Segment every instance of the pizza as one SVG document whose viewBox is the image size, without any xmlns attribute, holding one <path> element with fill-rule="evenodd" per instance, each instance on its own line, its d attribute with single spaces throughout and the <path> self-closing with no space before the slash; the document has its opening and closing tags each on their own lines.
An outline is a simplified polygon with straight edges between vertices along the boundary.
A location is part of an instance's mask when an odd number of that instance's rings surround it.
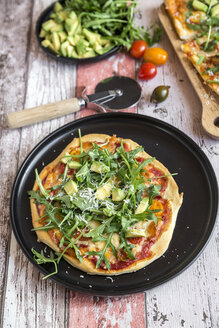
<svg viewBox="0 0 219 328">
<path fill-rule="evenodd" d="M 107 275 L 117 275 L 136 271 L 148 265 L 162 255 L 167 249 L 172 237 L 179 209 L 182 203 L 183 193 L 179 194 L 177 185 L 167 168 L 157 160 L 146 153 L 142 147 L 132 140 L 103 134 L 90 134 L 73 140 L 54 161 L 47 165 L 39 174 L 36 169 L 36 179 L 33 190 L 29 191 L 33 230 L 37 233 L 38 241 L 47 245 L 55 251 L 57 257 L 52 254 L 49 258 L 33 250 L 35 260 L 39 263 L 53 262 L 57 265 L 62 257 L 73 266 L 90 274 Z"/>
<path fill-rule="evenodd" d="M 219 42 L 213 42 L 214 40 L 210 40 L 210 51 L 208 52 L 203 51 L 204 46 L 206 43 L 206 37 L 195 40 L 190 41 L 182 45 L 182 49 L 188 58 L 192 63 L 202 78 L 209 87 L 219 95 Z"/>
<path fill-rule="evenodd" d="M 180 39 L 185 40 L 189 40 L 195 37 L 200 24 L 202 22 L 206 20 L 206 14 L 202 11 L 198 10 L 194 10 L 192 6 L 192 1 L 184 0 L 165 0 L 165 5 L 168 12 L 172 20 L 177 33 Z"/>
<path fill-rule="evenodd" d="M 219 95 L 219 63 L 219 6 L 219 0 L 207 0 L 203 1 L 195 0 L 191 1 L 185 0 L 165 0 L 166 8 L 171 18 L 177 33 L 181 40 L 186 40 L 187 42 L 181 46 L 182 49 L 187 57 L 192 63 L 206 84 Z"/>
</svg>

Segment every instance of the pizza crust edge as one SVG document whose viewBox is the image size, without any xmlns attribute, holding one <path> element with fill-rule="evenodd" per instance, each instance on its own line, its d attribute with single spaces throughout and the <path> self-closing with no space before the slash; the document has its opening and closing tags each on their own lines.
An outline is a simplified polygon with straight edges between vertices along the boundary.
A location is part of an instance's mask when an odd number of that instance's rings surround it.
<svg viewBox="0 0 219 328">
<path fill-rule="evenodd" d="M 164 231 L 161 236 L 151 248 L 151 252 L 156 253 L 151 259 L 144 259 L 134 263 L 127 268 L 119 270 L 104 270 L 96 268 L 94 264 L 90 262 L 91 261 L 83 257 L 83 263 L 80 263 L 78 259 L 73 258 L 68 255 L 63 256 L 65 260 L 73 266 L 89 274 L 106 275 L 116 275 L 134 272 L 143 268 L 164 254 L 168 247 L 171 240 L 177 217 L 178 212 L 183 200 L 183 193 L 179 194 L 177 185 L 172 176 L 168 176 L 168 186 L 163 196 L 172 202 L 172 220 L 167 231 Z M 46 176 L 49 170 L 59 163 L 61 159 L 71 148 L 78 147 L 80 144 L 79 138 L 74 138 L 72 142 L 67 145 L 67 146 L 54 161 L 49 164 L 43 169 L 39 175 L 41 181 Z M 42 242 L 52 248 L 56 252 L 61 252 L 57 246 L 51 239 L 46 231 L 38 230 L 40 231 L 35 231 L 39 242 Z M 82 137 L 82 142 L 105 142 L 111 138 L 111 136 L 103 134 L 90 134 Z M 32 198 L 30 202 L 31 206 L 32 222 L 34 229 L 43 226 L 38 222 L 39 217 L 37 208 Z M 171 174 L 164 165 L 156 160 L 152 163 L 165 174 Z M 129 139 L 123 139 L 125 143 L 129 145 L 130 150 L 135 149 L 139 145 L 135 142 Z M 151 156 L 145 152 L 140 152 L 137 157 L 149 158 Z M 38 185 L 36 180 L 33 189 L 33 190 L 37 191 Z"/>
</svg>

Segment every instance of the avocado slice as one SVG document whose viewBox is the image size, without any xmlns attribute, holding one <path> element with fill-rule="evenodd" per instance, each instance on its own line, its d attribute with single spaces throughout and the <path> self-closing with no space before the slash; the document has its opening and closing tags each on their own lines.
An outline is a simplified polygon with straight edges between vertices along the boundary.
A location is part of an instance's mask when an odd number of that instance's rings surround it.
<svg viewBox="0 0 219 328">
<path fill-rule="evenodd" d="M 61 162 L 65 164 L 71 159 L 71 155 L 67 152 L 66 152 L 64 157 L 62 157 Z"/>
<path fill-rule="evenodd" d="M 48 32 L 45 37 L 45 40 L 47 40 L 51 41 L 52 34 L 49 32 Z"/>
<path fill-rule="evenodd" d="M 76 43 L 76 48 L 78 55 L 82 55 L 86 53 L 86 50 L 87 46 L 85 42 L 83 41 L 86 41 L 82 39 L 80 40 Z"/>
<path fill-rule="evenodd" d="M 208 8 L 209 7 L 200 1 L 198 0 L 193 0 L 193 1 L 192 5 L 194 9 L 202 11 L 207 12 Z"/>
<path fill-rule="evenodd" d="M 63 23 L 67 18 L 67 11 L 63 10 L 64 11 L 61 11 L 57 13 L 55 18 L 58 23 Z"/>
<path fill-rule="evenodd" d="M 74 50 L 76 49 L 73 49 L 71 57 L 74 58 L 78 58 L 78 55 L 76 51 Z"/>
<path fill-rule="evenodd" d="M 69 195 L 71 195 L 77 192 L 78 190 L 76 182 L 72 180 L 69 180 L 64 186 L 64 188 L 65 192 Z"/>
<path fill-rule="evenodd" d="M 113 190 L 112 193 L 112 200 L 115 201 L 122 201 L 125 197 L 125 193 L 122 189 L 118 188 L 117 188 Z"/>
<path fill-rule="evenodd" d="M 135 211 L 135 214 L 140 214 L 146 211 L 147 207 L 148 207 L 149 199 L 150 198 L 146 197 L 144 198 L 143 198 L 138 206 Z"/>
<path fill-rule="evenodd" d="M 72 46 L 75 46 L 75 40 L 73 36 L 67 36 L 67 39 Z"/>
<path fill-rule="evenodd" d="M 146 232 L 144 230 L 140 229 L 133 229 L 131 228 L 127 230 L 125 234 L 126 239 L 127 238 L 138 237 L 146 237 Z"/>
<path fill-rule="evenodd" d="M 65 21 L 65 28 L 69 36 L 70 35 L 74 35 L 76 30 L 78 26 L 78 22 L 77 18 L 76 20 L 70 19 L 72 18 L 67 18 Z"/>
<path fill-rule="evenodd" d="M 67 39 L 67 35 L 66 32 L 62 31 L 60 31 L 59 33 L 58 31 L 59 38 L 61 43 L 65 41 Z"/>
<path fill-rule="evenodd" d="M 64 30 L 64 28 L 62 24 L 58 24 L 56 23 L 55 25 L 51 27 L 50 31 L 53 32 L 59 32 Z"/>
<path fill-rule="evenodd" d="M 53 12 L 50 16 L 50 18 L 55 19 L 56 17 L 56 13 Z"/>
<path fill-rule="evenodd" d="M 69 56 L 69 59 L 72 55 L 73 47 L 70 45 L 69 44 L 66 48 L 68 58 Z"/>
<path fill-rule="evenodd" d="M 219 4 L 218 4 L 212 8 L 211 11 L 211 16 L 214 17 L 218 17 L 219 19 Z"/>
<path fill-rule="evenodd" d="M 58 2 L 57 2 L 54 4 L 53 11 L 56 13 L 64 9 L 62 5 Z"/>
<path fill-rule="evenodd" d="M 52 27 L 56 26 L 58 24 L 52 19 L 49 20 L 42 24 L 43 31 L 44 29 L 47 33 L 48 32 L 50 31 Z"/>
<path fill-rule="evenodd" d="M 67 41 L 66 41 L 62 43 L 61 46 L 61 53 L 65 58 L 67 55 L 67 47 L 69 46 L 69 42 Z"/>
<path fill-rule="evenodd" d="M 82 31 L 84 35 L 89 42 L 92 46 L 95 44 L 101 44 L 101 36 L 99 34 L 92 32 L 87 29 L 84 28 Z"/>
<path fill-rule="evenodd" d="M 73 160 L 71 162 L 70 160 L 69 167 L 69 168 L 74 169 L 79 169 L 83 166 L 78 162 Z"/>
<path fill-rule="evenodd" d="M 106 165 L 103 163 L 96 161 L 94 161 L 91 166 L 90 169 L 91 171 L 102 174 L 102 173 L 106 173 L 110 171 L 110 168 Z"/>
<path fill-rule="evenodd" d="M 61 45 L 60 42 L 59 37 L 57 32 L 53 32 L 52 35 L 52 41 L 53 45 L 57 52 L 58 51 L 59 51 Z"/>
<path fill-rule="evenodd" d="M 110 182 L 108 182 L 102 186 L 98 188 L 95 195 L 98 200 L 102 200 L 108 197 L 110 197 L 112 189 L 112 183 Z"/>
<path fill-rule="evenodd" d="M 68 17 L 74 21 L 78 21 L 78 19 L 76 13 L 73 11 L 71 11 L 68 16 Z"/>
<path fill-rule="evenodd" d="M 50 40 L 43 40 L 41 43 L 43 47 L 49 48 L 51 50 L 56 53 L 57 53 L 57 52 Z"/>
<path fill-rule="evenodd" d="M 80 58 L 88 58 L 96 56 L 96 54 L 93 49 L 86 49 L 86 52 L 84 54 L 80 55 L 79 59 Z"/>
<path fill-rule="evenodd" d="M 39 36 L 40 38 L 44 38 L 47 34 L 47 32 L 43 29 L 41 29 Z"/>
<path fill-rule="evenodd" d="M 107 45 L 103 47 L 102 48 L 101 50 L 97 51 L 96 52 L 100 55 L 101 55 L 111 50 L 112 48 L 113 50 L 114 45 L 110 44 L 108 45 Z"/>
<path fill-rule="evenodd" d="M 213 6 L 218 3 L 218 0 L 204 0 L 204 1 L 209 7 L 210 3 L 212 7 Z"/>
</svg>

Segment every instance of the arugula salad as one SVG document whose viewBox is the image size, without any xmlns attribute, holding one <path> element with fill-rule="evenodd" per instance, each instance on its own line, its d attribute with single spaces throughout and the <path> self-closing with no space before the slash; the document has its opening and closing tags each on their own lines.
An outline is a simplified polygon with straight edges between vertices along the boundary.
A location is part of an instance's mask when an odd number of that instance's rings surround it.
<svg viewBox="0 0 219 328">
<path fill-rule="evenodd" d="M 54 3 L 53 11 L 48 20 L 43 23 L 39 36 L 43 47 L 48 48 L 59 56 L 71 58 L 88 58 L 103 54 L 118 46 L 124 46 L 129 50 L 134 40 L 145 40 L 150 46 L 159 41 L 161 34 L 161 28 L 156 24 L 145 30 L 143 27 L 136 27 L 134 23 L 134 17 L 137 1 L 115 0 L 66 0 Z"/>
</svg>

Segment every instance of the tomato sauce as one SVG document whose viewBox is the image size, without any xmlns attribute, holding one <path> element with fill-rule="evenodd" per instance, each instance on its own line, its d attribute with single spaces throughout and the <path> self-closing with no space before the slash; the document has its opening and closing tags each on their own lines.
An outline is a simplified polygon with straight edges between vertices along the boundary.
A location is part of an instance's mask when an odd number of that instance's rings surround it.
<svg viewBox="0 0 219 328">
<path fill-rule="evenodd" d="M 142 242 L 143 238 L 144 237 L 131 237 L 126 239 L 128 240 L 128 241 L 133 244 L 140 244 Z"/>
<path fill-rule="evenodd" d="M 58 246 L 60 242 L 60 241 L 57 235 L 56 234 L 55 230 L 53 229 L 49 230 L 48 229 L 48 233 L 53 242 Z"/>
</svg>

